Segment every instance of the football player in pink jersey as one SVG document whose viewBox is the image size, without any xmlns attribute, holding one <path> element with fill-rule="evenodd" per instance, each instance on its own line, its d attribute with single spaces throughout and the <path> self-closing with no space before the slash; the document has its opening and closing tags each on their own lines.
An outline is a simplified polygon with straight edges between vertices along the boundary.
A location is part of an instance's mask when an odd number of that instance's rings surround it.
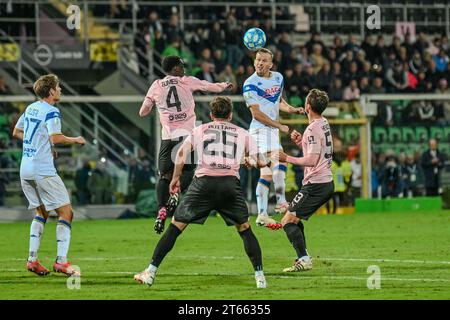
<svg viewBox="0 0 450 320">
<path fill-rule="evenodd" d="M 195 91 L 211 92 L 218 93 L 228 89 L 232 89 L 233 85 L 227 82 L 219 83 L 212 83 L 190 76 L 186 76 L 183 60 L 177 56 L 168 56 L 163 59 L 162 64 L 163 70 L 167 73 L 166 77 L 154 81 L 149 89 L 139 112 L 139 116 L 143 117 L 149 114 L 155 105 L 158 110 L 162 127 L 162 139 L 158 159 L 158 163 L 159 179 L 156 187 L 158 206 L 158 216 L 155 222 L 155 229 L 157 233 L 161 233 L 164 229 L 164 223 L 168 213 L 172 215 L 177 203 L 177 194 L 170 198 L 169 185 L 172 178 L 174 166 L 174 158 L 179 147 L 184 139 L 190 135 L 195 126 L 196 117 L 195 112 L 195 103 L 193 95 Z M 184 191 L 191 182 L 195 166 L 191 161 L 184 169 L 181 180 L 181 191 Z"/>
<path fill-rule="evenodd" d="M 312 262 L 307 252 L 304 231 L 304 226 L 301 220 L 307 220 L 324 204 L 330 199 L 334 191 L 333 175 L 331 170 L 333 147 L 330 126 L 327 120 L 322 115 L 328 104 L 329 100 L 326 92 L 316 89 L 312 89 L 307 96 L 305 104 L 305 110 L 308 116 L 309 124 L 303 135 L 294 130 L 291 134 L 291 138 L 303 151 L 304 156 L 299 158 L 288 156 L 282 152 L 280 154 L 280 161 L 284 161 L 304 167 L 304 178 L 302 182 L 302 187 L 291 203 L 281 222 L 286 235 L 296 251 L 298 257 L 295 261 L 293 266 L 284 269 L 283 272 L 291 272 L 306 271 L 312 269 Z"/>
<path fill-rule="evenodd" d="M 155 248 L 151 262 L 148 268 L 134 276 L 135 280 L 150 286 L 153 284 L 158 268 L 165 257 L 173 247 L 178 237 L 189 223 L 203 224 L 212 210 L 217 210 L 228 226 L 234 225 L 243 241 L 245 250 L 254 268 L 257 288 L 266 288 L 266 282 L 263 272 L 262 257 L 260 245 L 249 224 L 249 218 L 248 209 L 239 183 L 239 168 L 247 153 L 254 162 L 265 166 L 269 163 L 262 163 L 257 158 L 258 150 L 255 142 L 247 131 L 231 123 L 232 115 L 232 104 L 230 99 L 225 97 L 216 97 L 210 104 L 210 116 L 213 121 L 196 127 L 177 152 L 174 174 L 170 186 L 171 193 L 176 193 L 180 190 L 182 172 L 186 159 L 193 150 L 197 150 L 198 164 L 193 180 L 175 212 L 171 223 Z"/>
</svg>

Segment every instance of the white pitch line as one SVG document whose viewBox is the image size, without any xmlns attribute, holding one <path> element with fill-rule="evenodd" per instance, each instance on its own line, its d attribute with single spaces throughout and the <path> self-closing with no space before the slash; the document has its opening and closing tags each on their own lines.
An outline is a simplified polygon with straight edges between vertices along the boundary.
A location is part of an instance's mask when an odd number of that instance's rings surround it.
<svg viewBox="0 0 450 320">
<path fill-rule="evenodd" d="M 360 262 L 386 262 L 399 263 L 422 264 L 441 264 L 450 265 L 450 261 L 444 261 L 422 260 L 403 260 L 399 259 L 367 258 L 344 258 L 322 257 L 318 258 L 312 257 L 313 260 L 326 261 L 337 261 Z M 74 259 L 77 261 L 100 261 L 111 260 L 115 261 L 126 260 L 148 260 L 148 257 L 82 257 Z M 203 259 L 218 260 L 216 259 L 231 260 L 235 259 L 238 257 L 228 256 L 203 256 L 193 255 L 191 256 L 177 256 L 177 259 Z M 0 260 L 0 262 L 21 261 L 27 261 L 23 258 L 13 258 L 11 259 L 4 259 Z M 246 258 L 244 256 L 237 258 Z"/>
<path fill-rule="evenodd" d="M 313 260 L 336 261 L 340 261 L 361 262 L 387 262 L 406 263 L 427 264 L 446 264 L 450 265 L 450 261 L 443 261 L 421 260 L 410 260 L 388 259 L 371 259 L 349 258 L 330 258 L 326 257 L 322 258 L 314 258 L 313 256 Z"/>
<path fill-rule="evenodd" d="M 292 276 L 276 275 L 270 274 L 266 275 L 268 279 L 273 278 L 283 279 L 308 280 L 324 279 L 331 280 L 350 280 L 367 281 L 367 277 L 345 276 L 315 276 L 311 275 L 307 276 Z M 234 276 L 251 277 L 251 274 L 233 273 L 161 273 L 158 275 L 167 276 L 186 276 L 184 277 L 193 276 Z M 393 281 L 416 282 L 450 282 L 450 279 L 440 279 L 418 278 L 401 278 L 381 277 L 381 281 Z M 136 272 L 124 271 L 103 271 L 95 272 L 93 271 L 88 273 L 103 274 L 108 274 L 115 275 L 113 274 L 124 275 L 132 275 Z M 25 272 L 24 269 L 8 269 L 3 271 L 12 272 Z M 91 279 L 93 277 L 88 277 Z"/>
</svg>

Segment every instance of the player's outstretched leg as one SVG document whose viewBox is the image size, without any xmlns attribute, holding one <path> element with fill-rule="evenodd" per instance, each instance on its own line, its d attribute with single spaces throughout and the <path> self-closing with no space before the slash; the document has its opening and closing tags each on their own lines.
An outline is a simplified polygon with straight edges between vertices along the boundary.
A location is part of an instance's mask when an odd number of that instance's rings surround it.
<svg viewBox="0 0 450 320">
<path fill-rule="evenodd" d="M 172 249 L 178 237 L 182 232 L 187 225 L 179 222 L 173 221 L 169 226 L 163 235 L 160 239 L 154 251 L 151 263 L 150 264 L 147 269 L 135 275 L 134 276 L 134 280 L 140 283 L 150 286 L 153 284 L 156 276 L 157 270 L 159 266 L 165 257 Z"/>
<path fill-rule="evenodd" d="M 57 247 L 57 257 L 52 269 L 56 272 L 65 274 L 68 276 L 77 275 L 75 276 L 80 276 L 79 271 L 73 268 L 71 263 L 67 260 L 67 256 L 70 245 L 71 235 L 71 225 L 73 217 L 72 206 L 70 204 L 55 210 L 59 217 L 56 229 Z"/>
<path fill-rule="evenodd" d="M 283 228 L 288 238 L 296 252 L 298 258 L 294 261 L 294 265 L 290 267 L 283 269 L 283 272 L 295 272 L 311 270 L 312 268 L 312 262 L 306 251 L 306 247 L 305 238 L 302 229 L 299 225 L 300 219 L 295 216 L 296 215 L 288 211 L 283 218 L 282 221 Z"/>
<path fill-rule="evenodd" d="M 256 198 L 257 202 L 258 216 L 255 223 L 259 226 L 267 226 L 271 224 L 276 224 L 275 220 L 269 217 L 268 212 L 268 205 L 269 191 L 271 180 L 267 177 L 261 177 L 258 182 L 256 190 Z"/>
<path fill-rule="evenodd" d="M 275 213 L 280 214 L 284 214 L 287 210 L 289 205 L 286 199 L 285 194 L 285 182 L 287 167 L 285 163 L 280 163 L 275 165 L 273 171 L 273 175 L 272 175 L 275 191 L 277 204 L 275 208 Z"/>
<path fill-rule="evenodd" d="M 29 251 L 29 255 L 27 263 L 27 268 L 29 271 L 41 276 L 49 274 L 50 270 L 41 265 L 38 259 L 38 252 L 46 221 L 48 215 L 43 206 L 36 209 L 36 215 L 31 224 L 30 231 Z"/>
<path fill-rule="evenodd" d="M 156 220 L 154 228 L 157 233 L 161 233 L 164 229 L 164 224 L 167 217 L 167 211 L 166 204 L 169 199 L 170 195 L 169 191 L 170 181 L 172 176 L 172 172 L 168 173 L 162 174 L 161 175 L 157 183 L 156 190 L 158 206 L 158 211 Z"/>
<path fill-rule="evenodd" d="M 267 286 L 263 271 L 262 258 L 262 254 L 261 249 L 259 243 L 250 226 L 248 223 L 237 226 L 238 231 L 243 241 L 245 250 L 252 264 L 255 271 L 255 277 L 257 288 L 266 288 Z"/>
</svg>

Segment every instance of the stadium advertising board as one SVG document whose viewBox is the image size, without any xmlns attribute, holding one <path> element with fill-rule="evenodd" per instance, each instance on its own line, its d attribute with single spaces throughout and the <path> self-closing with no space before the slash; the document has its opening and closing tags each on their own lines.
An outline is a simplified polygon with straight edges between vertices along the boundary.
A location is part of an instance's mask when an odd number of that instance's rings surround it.
<svg viewBox="0 0 450 320">
<path fill-rule="evenodd" d="M 88 68 L 90 63 L 89 56 L 81 45 L 77 46 L 72 45 L 44 44 L 34 45 L 36 44 L 26 44 L 21 48 L 30 54 L 23 54 L 23 59 L 34 67 L 38 68 L 43 66 L 44 67 L 60 69 L 71 69 Z"/>
</svg>

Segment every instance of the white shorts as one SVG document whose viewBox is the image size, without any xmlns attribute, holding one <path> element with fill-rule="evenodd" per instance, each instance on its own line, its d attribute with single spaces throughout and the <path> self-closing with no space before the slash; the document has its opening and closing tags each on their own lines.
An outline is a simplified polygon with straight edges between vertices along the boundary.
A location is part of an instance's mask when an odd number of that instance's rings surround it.
<svg viewBox="0 0 450 320">
<path fill-rule="evenodd" d="M 64 206 L 70 204 L 70 198 L 67 190 L 61 178 L 57 175 L 37 180 L 27 180 L 21 179 L 22 189 L 29 203 L 28 209 L 34 209 L 42 205 L 45 206 L 46 211 L 54 210 Z"/>
<path fill-rule="evenodd" d="M 282 147 L 280 143 L 279 130 L 280 129 L 260 128 L 255 129 L 249 129 L 249 133 L 255 140 L 258 148 L 258 152 L 264 154 L 269 152 L 278 150 L 282 150 Z"/>
</svg>

